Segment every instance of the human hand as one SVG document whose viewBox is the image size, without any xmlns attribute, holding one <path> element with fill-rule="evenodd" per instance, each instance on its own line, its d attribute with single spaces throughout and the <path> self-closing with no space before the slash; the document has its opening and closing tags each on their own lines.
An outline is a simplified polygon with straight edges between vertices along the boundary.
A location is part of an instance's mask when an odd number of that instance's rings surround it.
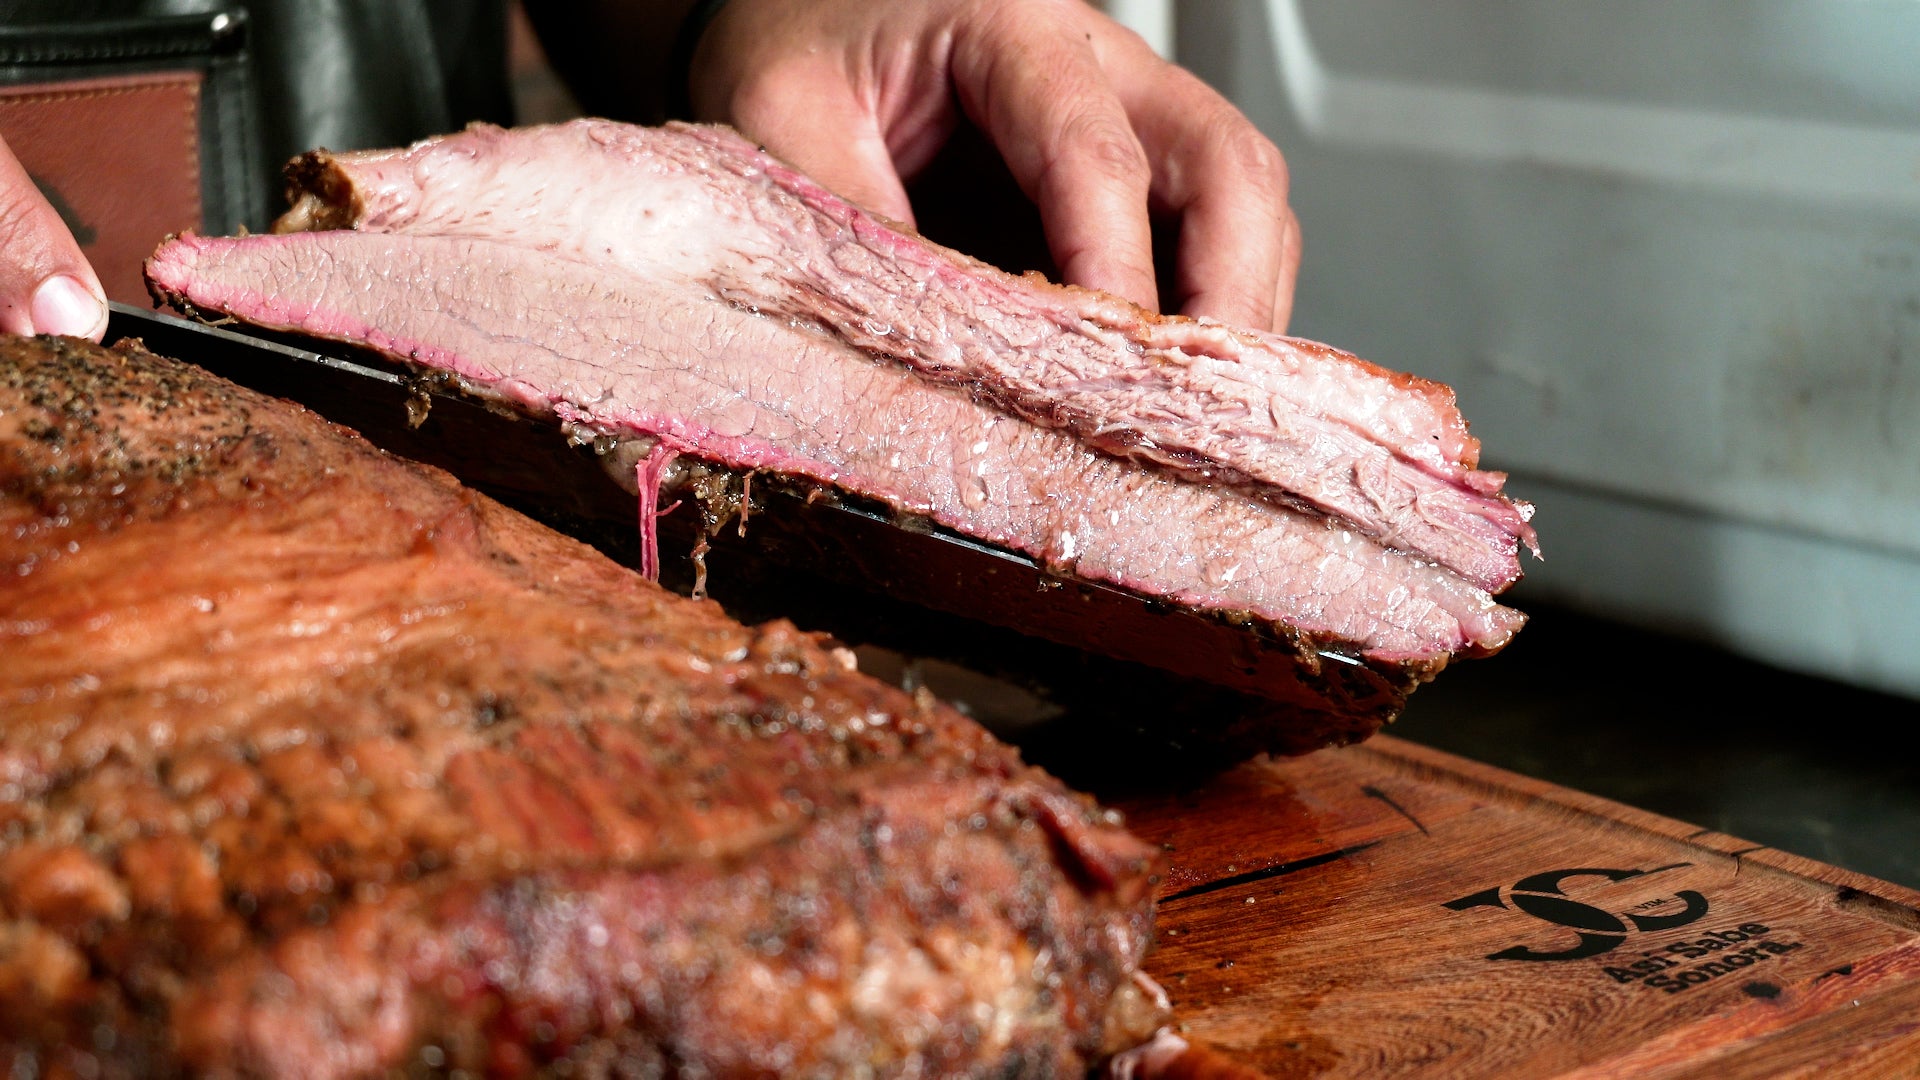
<svg viewBox="0 0 1920 1080">
<path fill-rule="evenodd" d="M 22 334 L 55 333 L 100 340 L 106 328 L 108 313 L 101 284 L 66 225 L 4 143 L 0 140 L 0 331 Z"/>
<path fill-rule="evenodd" d="M 1184 313 L 1282 331 L 1289 317 L 1300 252 L 1299 229 L 1287 202 L 1287 173 L 1280 152 L 1238 110 L 1194 75 L 1160 58 L 1141 38 L 1080 0 L 731 0 L 707 29 L 694 55 L 690 92 L 695 118 L 728 122 L 824 185 L 879 214 L 912 226 L 915 219 L 903 184 L 931 161 L 964 116 L 993 140 L 1011 173 L 1039 209 L 1053 258 L 1066 282 L 1109 291 L 1150 309 L 1158 308 L 1149 212 L 1179 216 L 1175 295 Z"/>
</svg>

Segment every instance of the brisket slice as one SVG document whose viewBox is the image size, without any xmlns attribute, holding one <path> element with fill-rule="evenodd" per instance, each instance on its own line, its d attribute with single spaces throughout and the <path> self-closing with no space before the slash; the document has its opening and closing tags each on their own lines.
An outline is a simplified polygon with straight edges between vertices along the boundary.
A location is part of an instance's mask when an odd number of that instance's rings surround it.
<svg viewBox="0 0 1920 1080">
<path fill-rule="evenodd" d="M 1034 555 L 1064 570 L 1194 606 L 1246 611 L 1285 624 L 1319 644 L 1369 653 L 1390 663 L 1425 663 L 1505 644 L 1520 617 L 1445 568 L 1404 557 L 1356 533 L 1230 488 L 1188 483 L 1089 449 L 1064 432 L 1032 425 L 984 404 L 960 388 L 918 378 L 806 326 L 747 313 L 697 291 L 663 290 L 639 275 L 475 238 L 339 231 L 238 238 L 180 237 L 149 262 L 150 278 L 195 310 L 234 314 L 254 323 L 371 345 L 387 353 L 453 371 L 526 407 L 584 427 L 664 436 L 688 452 L 738 466 L 806 477 L 904 508 L 981 539 Z"/>
<path fill-rule="evenodd" d="M 677 125 L 648 128 L 591 121 L 507 130 L 484 125 L 398 151 L 308 155 L 292 164 L 297 201 L 275 231 L 326 227 L 497 240 L 702 289 L 742 308 L 823 327 L 843 341 L 926 375 L 955 382 L 1036 424 L 1068 430 L 1088 445 L 1204 482 L 1225 482 L 1312 507 L 1388 544 L 1451 568 L 1482 588 L 1496 592 L 1518 579 L 1517 541 L 1533 542 L 1529 507 L 1498 496 L 1504 477 L 1474 470 L 1478 449 L 1445 386 L 1387 371 L 1319 344 L 1240 330 L 1210 321 L 1157 317 L 1107 295 L 1008 274 L 889 226 L 822 189 L 724 127 Z"/>
<path fill-rule="evenodd" d="M 427 468 L 385 455 L 314 415 L 124 344 L 110 351 L 69 339 L 0 339 L 0 937 L 0 1060 L 13 1074 L 330 1076 L 445 1071 L 651 1076 L 1068 1075 L 1142 1034 L 1135 970 L 1149 937 L 1156 855 L 1106 816 L 947 707 L 856 674 L 842 654 L 782 623 L 743 627 L 710 604 L 681 598 Z"/>
<path fill-rule="evenodd" d="M 147 268 L 156 295 L 182 308 L 377 348 L 593 434 L 658 437 L 664 448 L 743 471 L 769 470 L 831 486 L 1041 560 L 1055 571 L 1277 629 L 1313 672 L 1331 652 L 1366 664 L 1403 695 L 1455 658 L 1497 652 L 1525 622 L 1491 593 L 1514 578 L 1525 510 L 1498 497 L 1499 476 L 1471 469 L 1477 451 L 1443 387 L 1387 372 L 1332 350 L 1201 321 L 1151 316 L 1102 295 L 1007 275 L 889 228 L 825 194 L 722 129 L 580 123 L 517 131 L 481 128 L 390 154 L 309 157 L 293 169 L 308 194 L 288 220 L 323 230 L 238 238 L 179 237 L 158 249 Z M 1377 511 L 1367 524 L 1319 508 L 1315 484 L 1343 486 Z M 1415 518 L 1454 538 L 1445 559 L 1374 535 L 1415 530 Z M 1495 543 L 1457 543 L 1497 524 Z M 1291 468 L 1292 488 L 1266 480 Z"/>
</svg>

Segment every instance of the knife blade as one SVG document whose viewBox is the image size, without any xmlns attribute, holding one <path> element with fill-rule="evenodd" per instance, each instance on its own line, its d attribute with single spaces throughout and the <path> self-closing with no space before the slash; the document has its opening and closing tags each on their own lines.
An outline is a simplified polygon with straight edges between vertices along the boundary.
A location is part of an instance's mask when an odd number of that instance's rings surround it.
<svg viewBox="0 0 1920 1080">
<path fill-rule="evenodd" d="M 703 592 L 746 621 L 780 617 L 847 641 L 914 657 L 938 657 L 1032 690 L 1078 715 L 1161 715 L 1161 722 L 1143 721 L 1137 733 L 1155 741 L 1211 738 L 1201 730 L 1272 723 L 1275 710 L 1366 714 L 1396 713 L 1412 686 L 1399 686 L 1350 656 L 1319 649 L 1302 664 L 1300 647 L 1258 624 L 1189 610 L 1098 583 L 1059 576 L 1029 557 L 980 542 L 926 521 L 809 488 L 759 480 L 751 483 L 745 520 L 718 529 L 691 511 L 659 520 L 661 583 L 684 594 Z M 452 383 L 346 347 L 238 325 L 222 327 L 114 302 L 105 339 L 138 338 L 153 352 L 190 362 L 252 389 L 298 402 L 389 451 L 444 469 L 466 484 L 637 567 L 641 562 L 636 498 L 604 465 L 601 448 L 570 443 L 556 426 L 462 392 Z"/>
</svg>

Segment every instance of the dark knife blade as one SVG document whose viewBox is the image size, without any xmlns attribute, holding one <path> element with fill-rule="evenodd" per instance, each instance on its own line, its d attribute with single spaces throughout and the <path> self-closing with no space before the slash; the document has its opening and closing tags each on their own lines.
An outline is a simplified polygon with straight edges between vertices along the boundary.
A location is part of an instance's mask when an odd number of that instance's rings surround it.
<svg viewBox="0 0 1920 1080">
<path fill-rule="evenodd" d="M 755 480 L 746 528 L 732 524 L 708 535 L 691 509 L 660 519 L 662 583 L 688 594 L 700 587 L 742 619 L 785 617 L 806 628 L 916 656 L 940 656 L 1096 710 L 1138 711 L 1144 702 L 1174 713 L 1205 712 L 1208 727 L 1275 706 L 1374 719 L 1397 712 L 1408 691 L 1352 658 L 1324 650 L 1300 664 L 1297 645 L 1261 626 L 1179 608 L 1100 584 L 1056 576 L 1030 558 L 981 543 L 927 522 L 809 490 Z M 640 564 L 636 498 L 610 475 L 592 447 L 571 444 L 552 422 L 526 417 L 379 358 L 355 356 L 348 348 L 236 327 L 230 329 L 114 303 L 106 339 L 139 338 L 153 351 L 193 363 L 258 391 L 294 400 L 392 452 L 445 469 L 466 483 L 635 567 Z M 704 574 L 696 574 L 687 555 L 705 538 Z"/>
</svg>

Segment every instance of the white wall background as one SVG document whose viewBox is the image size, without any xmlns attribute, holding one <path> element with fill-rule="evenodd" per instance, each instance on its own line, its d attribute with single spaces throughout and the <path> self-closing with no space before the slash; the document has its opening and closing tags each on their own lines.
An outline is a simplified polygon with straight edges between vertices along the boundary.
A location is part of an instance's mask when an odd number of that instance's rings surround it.
<svg viewBox="0 0 1920 1080">
<path fill-rule="evenodd" d="M 1513 471 L 1512 492 L 1535 502 L 1546 556 L 1511 597 L 1522 608 L 1534 596 L 1713 641 L 1781 666 L 1920 697 L 1920 3 L 1723 0 L 1558 3 L 1491 0 L 1181 0 L 1118 13 L 1159 27 L 1167 10 L 1176 57 L 1230 95 L 1278 142 L 1289 161 L 1306 251 L 1293 331 L 1453 385 L 1492 466 Z"/>
</svg>

